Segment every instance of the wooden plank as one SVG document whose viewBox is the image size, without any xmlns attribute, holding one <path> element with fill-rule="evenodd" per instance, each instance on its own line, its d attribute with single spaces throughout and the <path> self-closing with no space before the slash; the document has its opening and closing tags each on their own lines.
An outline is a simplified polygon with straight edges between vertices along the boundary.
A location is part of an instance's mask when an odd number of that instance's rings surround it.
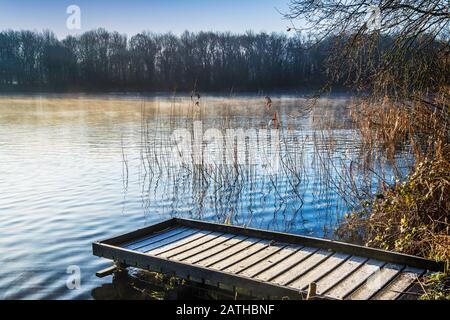
<svg viewBox="0 0 450 320">
<path fill-rule="evenodd" d="M 173 228 L 178 227 L 184 228 L 187 227 L 180 224 L 178 219 L 175 218 L 167 220 L 161 222 L 144 228 L 138 229 L 128 233 L 114 236 L 96 243 L 100 243 L 115 246 L 122 247 L 124 244 L 133 242 L 137 239 L 141 239 L 149 236 L 150 235 L 158 233 L 167 231 Z"/>
<path fill-rule="evenodd" d="M 133 250 L 144 253 L 152 250 L 178 241 L 198 232 L 198 230 L 189 229 L 180 233 L 173 235 L 169 237 L 162 238 L 152 242 L 144 246 L 143 246 Z"/>
<path fill-rule="evenodd" d="M 130 266 L 143 269 L 166 274 L 175 275 L 185 279 L 193 278 L 196 279 L 206 279 L 213 283 L 223 283 L 232 284 L 240 288 L 245 288 L 254 293 L 260 293 L 266 296 L 268 295 L 276 297 L 289 297 L 292 299 L 302 299 L 302 293 L 287 287 L 283 287 L 269 283 L 256 280 L 244 277 L 240 277 L 233 274 L 220 271 L 195 265 L 184 264 L 176 261 L 163 259 L 153 256 L 146 255 L 142 253 L 127 250 L 111 245 L 95 242 L 93 245 L 93 251 L 94 255 L 116 261 L 122 263 L 126 266 Z"/>
<path fill-rule="evenodd" d="M 162 231 L 155 234 L 151 234 L 145 237 L 128 242 L 120 246 L 122 247 L 131 250 L 135 250 L 146 245 L 150 244 L 165 238 L 178 234 L 187 230 L 192 230 L 194 229 L 184 228 L 173 228 L 171 229 Z"/>
<path fill-rule="evenodd" d="M 343 299 L 366 281 L 369 277 L 380 269 L 386 263 L 378 260 L 371 259 L 366 262 L 342 281 L 325 293 L 325 295 L 337 299 Z"/>
<path fill-rule="evenodd" d="M 415 268 L 407 267 L 396 277 L 386 286 L 371 299 L 376 300 L 394 300 L 400 297 L 419 277 L 425 273 L 425 270 Z"/>
<path fill-rule="evenodd" d="M 93 244 L 93 254 L 110 259 L 124 266 L 139 267 L 150 270 L 165 273 L 219 282 L 228 281 L 234 286 L 243 286 L 256 289 L 265 288 L 264 294 L 272 295 L 276 291 L 296 294 L 305 293 L 305 288 L 312 282 L 317 283 L 317 293 L 331 298 L 342 299 L 397 299 L 404 296 L 404 291 L 409 290 L 417 275 L 421 275 L 426 268 L 416 267 L 427 265 L 437 268 L 438 265 L 425 259 L 330 241 L 281 233 L 187 220 L 173 219 L 168 221 L 123 235 Z M 400 272 L 400 267 L 408 265 L 413 268 L 406 268 L 406 272 Z M 128 248 L 123 248 L 124 243 L 129 244 Z M 146 255 L 140 250 L 149 250 Z M 421 273 L 414 276 L 414 270 Z"/>
<path fill-rule="evenodd" d="M 184 260 L 183 262 L 188 263 L 195 264 L 199 262 L 217 254 L 241 242 L 246 239 L 248 238 L 244 236 L 234 236 L 236 237 L 230 239 L 215 246 L 209 249 L 199 253 L 189 258 Z"/>
<path fill-rule="evenodd" d="M 185 243 L 181 243 L 184 239 L 173 243 L 175 246 L 173 249 L 165 251 L 159 254 L 158 257 L 165 258 L 169 258 L 192 249 L 203 244 L 212 240 L 222 235 L 222 233 L 218 232 L 212 232 L 190 242 Z M 179 243 L 181 244 L 180 246 L 176 245 Z"/>
<path fill-rule="evenodd" d="M 322 294 L 334 286 L 348 276 L 358 268 L 364 264 L 368 259 L 364 257 L 353 256 L 348 259 L 344 263 L 333 270 L 322 278 L 316 282 L 317 286 L 317 293 Z"/>
<path fill-rule="evenodd" d="M 424 295 L 426 292 L 424 289 L 423 285 L 419 281 L 415 281 L 410 287 L 405 290 L 404 291 L 400 296 L 395 299 L 398 300 L 403 301 L 410 300 L 416 301 L 418 300 L 420 296 Z"/>
<path fill-rule="evenodd" d="M 269 246 L 270 242 L 271 241 L 264 240 L 258 242 L 244 250 L 236 254 L 209 266 L 210 268 L 218 270 L 223 270 L 230 266 L 235 264 L 245 259 L 253 254 L 258 252 Z"/>
<path fill-rule="evenodd" d="M 265 271 L 286 258 L 302 247 L 296 246 L 289 246 L 264 259 L 258 263 L 251 267 L 246 269 L 240 273 L 243 276 L 249 277 L 253 277 Z"/>
<path fill-rule="evenodd" d="M 192 249 L 185 251 L 175 255 L 170 256 L 169 259 L 186 262 L 187 259 L 218 245 L 235 237 L 237 236 L 233 234 L 223 234 L 202 244 L 192 248 Z"/>
<path fill-rule="evenodd" d="M 268 257 L 282 250 L 286 245 L 284 244 L 271 244 L 260 251 L 249 256 L 245 259 L 238 262 L 230 266 L 223 270 L 223 271 L 232 273 L 236 274 L 258 263 Z"/>
<path fill-rule="evenodd" d="M 115 265 L 108 267 L 97 272 L 96 271 L 96 276 L 99 278 L 103 278 L 107 276 L 112 275 L 116 270 L 117 272 L 117 266 Z"/>
<path fill-rule="evenodd" d="M 374 259 L 394 263 L 412 266 L 413 267 L 426 269 L 432 271 L 443 271 L 445 266 L 443 262 L 438 262 L 425 259 L 420 257 L 391 252 L 383 250 L 330 240 L 272 231 L 260 230 L 251 228 L 220 224 L 187 219 L 174 218 L 177 224 L 192 228 L 204 229 L 247 236 L 250 237 L 256 237 L 267 240 L 275 240 L 279 242 L 308 246 L 322 249 L 331 250 L 357 256 L 363 256 Z"/>
<path fill-rule="evenodd" d="M 269 281 L 276 277 L 300 262 L 307 258 L 314 253 L 318 251 L 318 249 L 309 247 L 303 248 L 296 250 L 294 248 L 288 247 L 283 250 L 291 250 L 293 253 L 284 260 L 265 271 L 256 276 L 255 278 L 262 281 Z"/>
<path fill-rule="evenodd" d="M 400 273 L 404 266 L 396 264 L 386 264 L 383 268 L 379 270 L 374 274 L 361 286 L 354 292 L 349 296 L 345 299 L 354 300 L 367 300 L 371 298 L 375 294 L 379 291 L 390 281 L 398 274 Z"/>
<path fill-rule="evenodd" d="M 150 251 L 146 252 L 146 254 L 151 255 L 161 255 L 172 250 L 182 247 L 184 245 L 189 244 L 206 236 L 212 233 L 212 231 L 199 230 L 198 232 L 185 238 L 166 245 Z"/>
<path fill-rule="evenodd" d="M 226 259 L 238 254 L 240 252 L 247 249 L 251 246 L 252 246 L 259 241 L 260 241 L 260 239 L 254 238 L 248 238 L 243 241 L 240 242 L 236 245 L 228 248 L 212 256 L 211 256 L 204 260 L 197 262 L 198 265 L 207 267 L 215 264 Z"/>
<path fill-rule="evenodd" d="M 272 282 L 283 286 L 287 285 L 298 278 L 303 275 L 310 270 L 334 253 L 327 250 L 321 249 L 310 256 L 296 265 L 291 267 L 291 268 L 280 275 L 271 281 Z"/>
<path fill-rule="evenodd" d="M 288 285 L 291 287 L 305 290 L 311 283 L 316 282 L 325 275 L 333 270 L 337 267 L 345 262 L 350 256 L 344 253 L 335 253 L 327 259 L 305 274 L 290 284 Z"/>
</svg>

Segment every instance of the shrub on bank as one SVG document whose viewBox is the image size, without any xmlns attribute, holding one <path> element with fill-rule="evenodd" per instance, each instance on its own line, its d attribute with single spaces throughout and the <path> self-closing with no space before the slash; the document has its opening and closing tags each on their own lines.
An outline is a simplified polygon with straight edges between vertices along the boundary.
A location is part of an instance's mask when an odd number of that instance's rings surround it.
<svg viewBox="0 0 450 320">
<path fill-rule="evenodd" d="M 450 260 L 450 162 L 444 159 L 430 161 L 424 161 L 417 164 L 415 170 L 404 183 L 398 184 L 383 193 L 373 200 L 369 211 L 357 212 L 347 215 L 337 232 L 340 237 L 348 239 L 359 238 L 368 246 L 421 256 L 433 260 L 446 262 L 448 268 Z M 448 270 L 446 273 L 433 276 L 427 279 L 425 285 L 429 290 L 422 298 L 450 298 Z"/>
</svg>

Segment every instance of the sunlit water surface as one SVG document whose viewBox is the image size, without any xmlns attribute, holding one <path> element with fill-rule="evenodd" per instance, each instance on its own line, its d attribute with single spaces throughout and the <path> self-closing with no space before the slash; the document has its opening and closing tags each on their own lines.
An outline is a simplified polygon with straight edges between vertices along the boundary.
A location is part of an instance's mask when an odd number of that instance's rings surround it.
<svg viewBox="0 0 450 320">
<path fill-rule="evenodd" d="M 362 156 L 357 133 L 352 127 L 346 108 L 347 98 L 338 97 L 321 100 L 311 111 L 307 102 L 297 97 L 273 97 L 282 134 L 277 155 L 282 161 L 276 170 L 267 170 L 267 161 L 254 166 L 242 164 L 237 168 L 232 166 L 209 166 L 203 171 L 194 170 L 192 165 L 172 166 L 166 162 L 173 147 L 172 134 L 177 128 L 192 131 L 194 122 L 201 121 L 204 130 L 238 128 L 262 130 L 275 127 L 271 121 L 273 110 L 266 111 L 263 97 L 206 97 L 197 108 L 188 98 L 99 96 L 29 97 L 0 97 L 0 299 L 79 299 L 102 298 L 100 289 L 111 282 L 111 278 L 97 279 L 94 272 L 108 266 L 108 262 L 93 256 L 91 248 L 92 242 L 159 222 L 172 217 L 181 217 L 232 224 L 320 237 L 332 238 L 335 226 L 349 206 L 330 179 L 341 171 L 340 167 Z M 81 273 L 81 289 L 71 290 L 67 285 L 72 272 L 78 268 Z M 254 149 L 257 143 L 248 137 L 244 150 Z"/>
</svg>

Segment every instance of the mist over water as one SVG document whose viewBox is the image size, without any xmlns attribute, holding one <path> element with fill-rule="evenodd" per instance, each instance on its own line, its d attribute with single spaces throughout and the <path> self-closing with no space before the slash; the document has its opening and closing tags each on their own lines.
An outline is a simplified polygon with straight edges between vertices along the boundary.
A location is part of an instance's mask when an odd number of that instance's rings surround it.
<svg viewBox="0 0 450 320">
<path fill-rule="evenodd" d="M 338 221 L 357 201 L 346 186 L 335 183 L 337 175 L 345 175 L 343 169 L 364 156 L 356 130 L 352 126 L 346 107 L 349 99 L 344 97 L 321 98 L 313 108 L 305 99 L 294 96 L 273 96 L 273 110 L 266 110 L 261 96 L 204 97 L 198 107 L 185 97 L 150 97 L 84 96 L 68 95 L 64 96 L 0 97 L 0 245 L 2 269 L 0 273 L 0 299 L 90 299 L 93 290 L 111 282 L 111 278 L 97 279 L 94 273 L 110 264 L 92 255 L 91 243 L 174 217 L 189 218 L 285 232 L 318 237 L 333 238 L 333 231 Z M 279 134 L 278 167 L 268 171 L 264 160 L 255 164 L 223 165 L 219 164 L 197 165 L 190 163 L 174 166 L 167 162 L 173 153 L 173 131 L 182 128 L 192 133 L 194 122 L 201 122 L 204 131 L 213 128 L 225 133 L 234 128 L 265 130 L 273 128 L 273 111 L 278 113 Z M 81 289 L 69 290 L 66 285 L 69 266 L 79 266 L 81 274 Z M 245 140 L 244 153 L 262 154 L 258 142 L 250 137 Z M 377 180 L 354 168 L 351 174 L 373 182 L 372 189 L 377 190 Z M 392 171 L 382 163 L 373 165 L 380 175 L 390 177 Z M 204 158 L 214 147 L 204 144 L 199 159 Z M 274 155 L 269 151 L 263 160 Z"/>
</svg>

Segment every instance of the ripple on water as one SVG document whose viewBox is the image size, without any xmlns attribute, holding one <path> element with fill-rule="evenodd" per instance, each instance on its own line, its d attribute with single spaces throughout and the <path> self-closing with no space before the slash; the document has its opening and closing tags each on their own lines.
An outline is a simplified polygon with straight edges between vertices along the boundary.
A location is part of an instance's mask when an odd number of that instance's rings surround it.
<svg viewBox="0 0 450 320">
<path fill-rule="evenodd" d="M 110 107 L 78 104 L 74 106 L 42 106 L 38 109 L 32 105 L 14 109 L 0 101 L 0 110 L 8 110 L 9 117 L 0 117 L 0 230 L 0 264 L 0 299 L 91 299 L 91 291 L 111 280 L 95 278 L 94 273 L 109 263 L 92 256 L 92 242 L 126 232 L 176 216 L 223 222 L 231 215 L 233 223 L 267 229 L 319 236 L 329 236 L 324 230 L 336 220 L 341 199 L 319 174 L 324 170 L 313 156 L 314 149 L 330 151 L 326 143 L 318 145 L 312 138 L 315 132 L 308 115 L 289 117 L 292 126 L 299 128 L 297 141 L 304 142 L 302 154 L 297 153 L 301 181 L 295 180 L 286 167 L 277 174 L 263 175 L 254 170 L 244 179 L 233 180 L 219 174 L 222 184 L 219 189 L 212 180 L 203 181 L 186 170 L 149 173 L 147 160 L 155 164 L 154 153 L 168 153 L 170 148 L 158 147 L 158 143 L 167 143 L 169 135 L 174 128 L 191 128 L 193 118 L 182 115 L 165 115 L 163 120 L 157 113 L 147 116 L 149 128 L 163 137 L 149 150 L 142 150 L 140 105 L 125 105 L 114 108 L 114 117 L 107 113 Z M 212 115 L 203 119 L 205 129 L 226 123 L 233 127 L 248 126 L 258 128 L 267 121 L 259 110 L 240 108 L 238 117 L 230 117 L 234 111 L 225 112 L 222 103 L 219 108 L 212 109 Z M 358 152 L 354 130 L 335 130 L 333 158 Z M 66 285 L 68 266 L 78 266 L 81 271 L 81 290 L 69 290 Z M 279 110 L 282 116 L 301 106 L 290 103 Z M 140 160 L 147 151 L 152 159 Z M 125 156 L 127 167 L 122 164 Z"/>
</svg>

